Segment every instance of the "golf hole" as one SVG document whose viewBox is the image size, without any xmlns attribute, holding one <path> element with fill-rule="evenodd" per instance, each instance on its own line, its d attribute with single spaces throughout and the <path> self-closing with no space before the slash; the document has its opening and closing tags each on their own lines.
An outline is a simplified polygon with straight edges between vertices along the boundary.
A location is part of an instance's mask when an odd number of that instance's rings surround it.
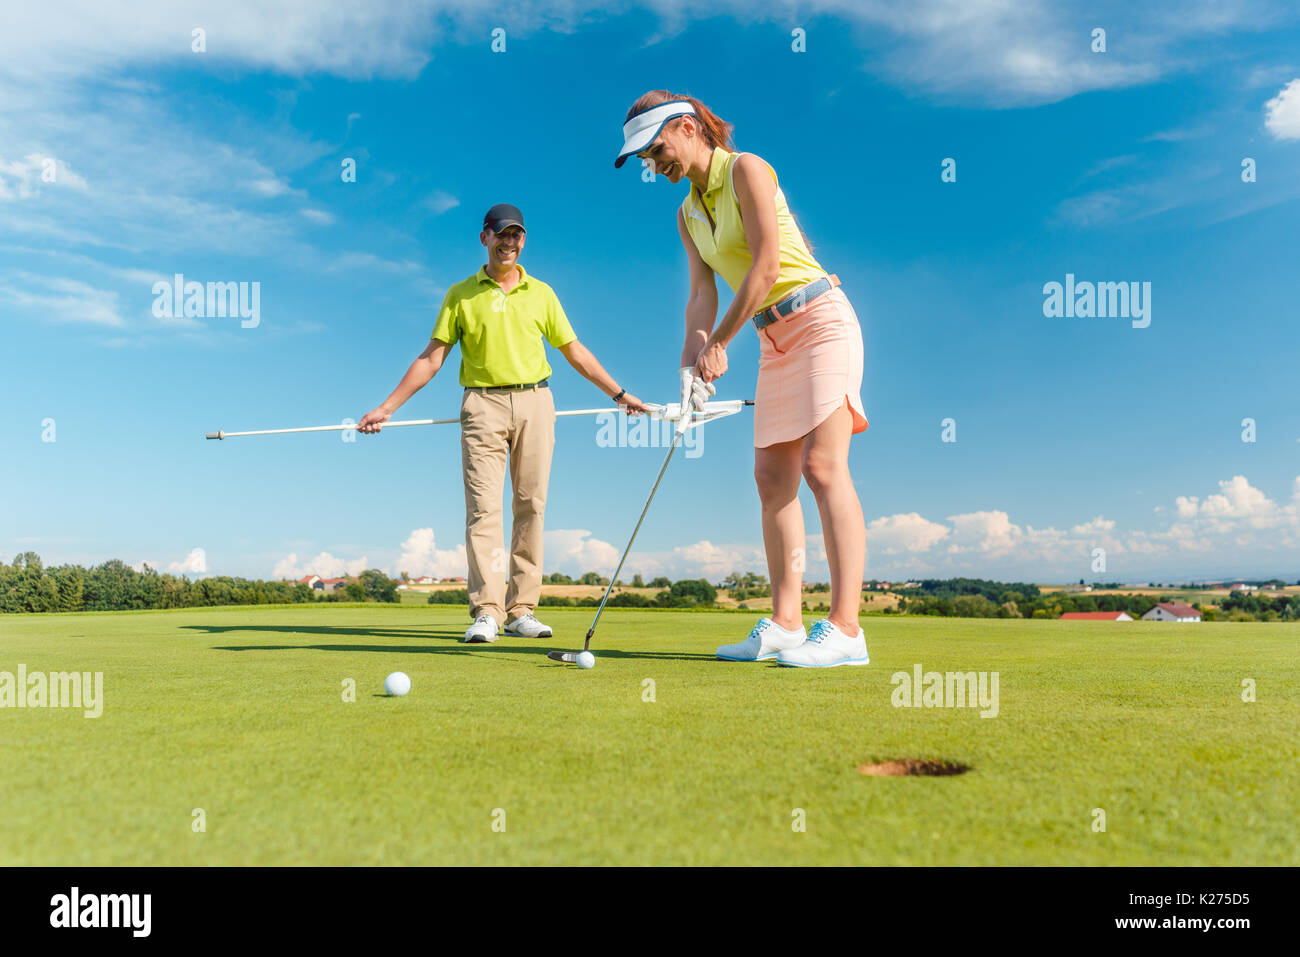
<svg viewBox="0 0 1300 957">
<path fill-rule="evenodd" d="M 968 766 L 958 763 L 940 759 L 902 758 L 874 763 L 861 764 L 858 768 L 859 773 L 869 776 L 946 776 L 962 774 L 970 770 Z"/>
</svg>

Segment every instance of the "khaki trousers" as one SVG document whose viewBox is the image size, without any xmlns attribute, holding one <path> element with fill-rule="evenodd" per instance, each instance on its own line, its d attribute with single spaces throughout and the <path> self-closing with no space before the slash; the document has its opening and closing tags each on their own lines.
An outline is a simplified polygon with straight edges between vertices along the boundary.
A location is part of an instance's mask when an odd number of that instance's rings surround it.
<svg viewBox="0 0 1300 957">
<path fill-rule="evenodd" d="M 534 611 L 541 594 L 544 513 L 554 442 L 555 406 L 550 388 L 542 388 L 490 393 L 470 388 L 465 391 L 460 414 L 463 473 L 466 505 L 467 582 L 471 618 L 489 614 L 499 626 Z M 504 543 L 502 497 L 508 459 L 512 492 L 512 532 L 508 563 L 508 586 L 504 579 L 507 563 Z"/>
</svg>

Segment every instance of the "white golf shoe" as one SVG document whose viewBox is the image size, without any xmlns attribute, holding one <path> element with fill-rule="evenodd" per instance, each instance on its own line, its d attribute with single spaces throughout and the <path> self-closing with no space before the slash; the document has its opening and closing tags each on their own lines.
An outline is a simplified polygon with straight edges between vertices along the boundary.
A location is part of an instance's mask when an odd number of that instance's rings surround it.
<svg viewBox="0 0 1300 957">
<path fill-rule="evenodd" d="M 789 631 L 779 626 L 770 618 L 765 617 L 760 620 L 753 629 L 746 640 L 740 643 L 720 646 L 716 652 L 716 658 L 733 661 L 761 661 L 776 658 L 783 650 L 797 648 L 806 642 L 806 631 L 801 627 L 796 631 Z"/>
<path fill-rule="evenodd" d="M 551 628 L 538 620 L 533 614 L 529 613 L 507 623 L 505 627 L 505 634 L 532 638 L 551 637 L 553 633 Z"/>
<path fill-rule="evenodd" d="M 469 643 L 480 643 L 495 642 L 498 638 L 498 626 L 494 618 L 488 615 L 480 615 L 465 633 L 464 642 Z"/>
<path fill-rule="evenodd" d="M 795 648 L 781 651 L 778 657 L 778 665 L 792 667 L 833 667 L 843 665 L 865 665 L 870 662 L 863 631 L 859 629 L 855 637 L 851 637 L 841 631 L 828 619 L 821 619 L 812 625 L 806 642 Z"/>
</svg>

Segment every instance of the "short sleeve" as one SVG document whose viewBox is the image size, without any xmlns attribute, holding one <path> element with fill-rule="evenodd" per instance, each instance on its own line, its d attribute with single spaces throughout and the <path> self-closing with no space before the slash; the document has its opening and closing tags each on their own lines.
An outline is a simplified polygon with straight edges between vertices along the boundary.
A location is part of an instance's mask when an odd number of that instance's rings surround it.
<svg viewBox="0 0 1300 957">
<path fill-rule="evenodd" d="M 551 291 L 544 330 L 545 337 L 553 348 L 561 348 L 576 340 L 576 336 L 557 296 Z"/>
<path fill-rule="evenodd" d="M 454 344 L 460 339 L 460 328 L 458 320 L 460 303 L 458 298 L 454 296 L 453 291 L 449 291 L 445 297 L 438 313 L 434 328 L 431 334 L 431 339 L 441 341 L 449 344 Z"/>
</svg>

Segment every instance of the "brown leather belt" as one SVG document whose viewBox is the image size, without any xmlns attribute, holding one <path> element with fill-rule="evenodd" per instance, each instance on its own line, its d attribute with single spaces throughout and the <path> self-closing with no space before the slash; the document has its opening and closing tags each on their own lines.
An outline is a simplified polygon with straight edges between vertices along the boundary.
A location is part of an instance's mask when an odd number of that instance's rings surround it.
<svg viewBox="0 0 1300 957">
<path fill-rule="evenodd" d="M 497 393 L 548 388 L 549 379 L 545 379 L 533 384 L 523 384 L 488 387 L 465 387 L 470 391 L 474 391 L 485 394 L 488 393 Z"/>
</svg>

